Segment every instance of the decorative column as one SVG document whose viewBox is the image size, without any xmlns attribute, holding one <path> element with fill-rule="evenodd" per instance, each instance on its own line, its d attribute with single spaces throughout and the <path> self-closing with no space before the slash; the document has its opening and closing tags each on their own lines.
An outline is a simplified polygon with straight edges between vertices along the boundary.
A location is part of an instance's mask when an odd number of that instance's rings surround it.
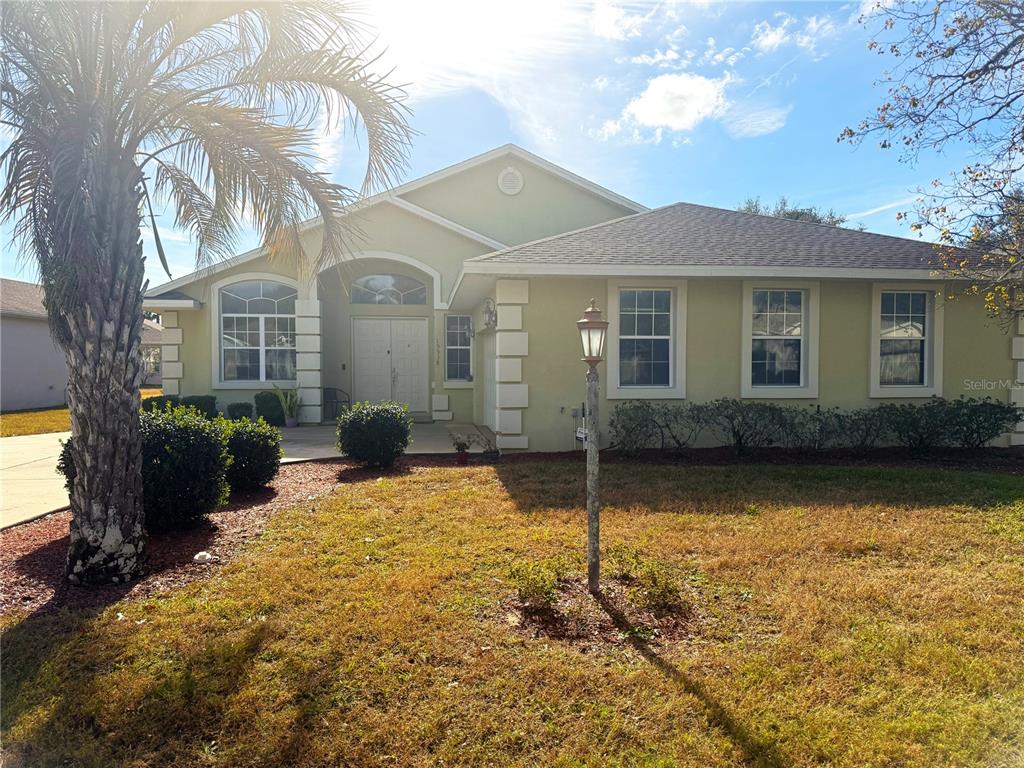
<svg viewBox="0 0 1024 768">
<path fill-rule="evenodd" d="M 161 372 L 162 390 L 165 395 L 180 395 L 180 381 L 183 377 L 183 365 L 180 359 L 180 346 L 183 340 L 183 332 L 179 326 L 178 311 L 167 311 L 161 313 L 161 323 L 163 327 L 161 334 Z"/>
<path fill-rule="evenodd" d="M 1012 340 L 1012 357 L 1015 362 L 1013 369 L 1014 379 L 1010 393 L 1010 402 L 1018 406 L 1024 407 L 1024 314 L 1017 318 L 1015 326 L 1016 334 Z M 1014 431 L 1010 435 L 1010 445 L 1015 446 L 1024 445 L 1024 421 L 1017 423 Z"/>
<path fill-rule="evenodd" d="M 320 424 L 323 418 L 322 399 L 321 303 L 317 297 L 317 278 L 315 274 L 311 279 L 300 286 L 300 298 L 296 302 L 296 372 L 297 386 L 301 401 L 299 420 L 301 424 Z"/>
<path fill-rule="evenodd" d="M 523 411 L 528 405 L 528 386 L 523 380 L 522 369 L 523 359 L 529 355 L 529 334 L 523 330 L 523 314 L 529 300 L 529 280 L 498 279 L 496 285 L 495 303 L 497 311 L 496 350 L 496 427 L 497 448 L 506 449 L 528 449 L 528 438 L 523 432 Z"/>
</svg>

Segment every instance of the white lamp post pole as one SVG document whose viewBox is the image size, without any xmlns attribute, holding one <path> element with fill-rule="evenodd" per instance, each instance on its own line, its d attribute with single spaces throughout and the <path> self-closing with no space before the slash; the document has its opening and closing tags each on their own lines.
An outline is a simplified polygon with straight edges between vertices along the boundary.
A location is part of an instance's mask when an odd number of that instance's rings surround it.
<svg viewBox="0 0 1024 768">
<path fill-rule="evenodd" d="M 583 317 L 576 323 L 581 335 L 584 355 L 583 360 L 588 364 L 587 381 L 587 480 L 587 510 L 588 532 L 587 557 L 588 567 L 588 589 L 591 594 L 598 594 L 600 590 L 600 546 L 599 529 L 600 525 L 599 476 L 599 429 L 598 410 L 599 376 L 596 366 L 601 362 L 608 322 L 603 320 L 593 298 Z"/>
</svg>

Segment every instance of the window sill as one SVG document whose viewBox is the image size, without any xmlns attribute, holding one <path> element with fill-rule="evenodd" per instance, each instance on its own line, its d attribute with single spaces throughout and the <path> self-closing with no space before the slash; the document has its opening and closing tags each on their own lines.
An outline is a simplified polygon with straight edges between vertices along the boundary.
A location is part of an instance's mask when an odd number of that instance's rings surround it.
<svg viewBox="0 0 1024 768">
<path fill-rule="evenodd" d="M 218 381 L 213 384 L 212 389 L 217 390 L 271 390 L 276 386 L 283 389 L 294 388 L 298 386 L 296 380 L 280 380 L 278 381 Z"/>
<path fill-rule="evenodd" d="M 886 386 L 873 384 L 869 394 L 870 398 L 883 399 L 902 399 L 940 397 L 942 393 L 940 386 Z"/>
<path fill-rule="evenodd" d="M 475 381 L 459 380 L 446 380 L 443 384 L 443 389 L 472 389 L 475 385 Z"/>
<path fill-rule="evenodd" d="M 682 387 L 677 385 L 668 387 L 609 387 L 606 396 L 607 400 L 642 400 L 646 399 L 657 400 L 678 400 L 685 399 L 685 393 Z"/>
<path fill-rule="evenodd" d="M 818 399 L 818 387 L 806 386 L 791 386 L 787 387 L 771 386 L 759 386 L 747 385 L 742 388 L 741 399 Z"/>
</svg>

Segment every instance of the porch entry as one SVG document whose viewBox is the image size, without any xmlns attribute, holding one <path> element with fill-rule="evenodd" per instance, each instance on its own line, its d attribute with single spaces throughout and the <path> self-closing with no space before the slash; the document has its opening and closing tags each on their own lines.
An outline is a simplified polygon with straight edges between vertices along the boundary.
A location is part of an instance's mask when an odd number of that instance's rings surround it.
<svg viewBox="0 0 1024 768">
<path fill-rule="evenodd" d="M 407 404 L 411 412 L 428 412 L 429 373 L 427 318 L 353 318 L 353 395 L 356 402 L 390 400 Z"/>
</svg>

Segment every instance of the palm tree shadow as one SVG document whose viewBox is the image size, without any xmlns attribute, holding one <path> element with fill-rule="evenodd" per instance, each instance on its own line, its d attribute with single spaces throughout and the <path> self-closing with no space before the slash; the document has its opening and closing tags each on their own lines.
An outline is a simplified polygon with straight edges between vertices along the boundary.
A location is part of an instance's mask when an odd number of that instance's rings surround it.
<svg viewBox="0 0 1024 768">
<path fill-rule="evenodd" d="M 633 623 L 602 593 L 598 593 L 595 598 L 615 626 L 642 657 L 668 679 L 699 700 L 704 707 L 709 721 L 728 736 L 742 751 L 744 764 L 761 768 L 780 768 L 791 765 L 792 761 L 785 758 L 774 745 L 763 741 L 750 732 L 743 724 L 736 720 L 702 683 L 687 675 L 670 662 L 658 655 L 651 645 L 639 636 Z"/>
</svg>

